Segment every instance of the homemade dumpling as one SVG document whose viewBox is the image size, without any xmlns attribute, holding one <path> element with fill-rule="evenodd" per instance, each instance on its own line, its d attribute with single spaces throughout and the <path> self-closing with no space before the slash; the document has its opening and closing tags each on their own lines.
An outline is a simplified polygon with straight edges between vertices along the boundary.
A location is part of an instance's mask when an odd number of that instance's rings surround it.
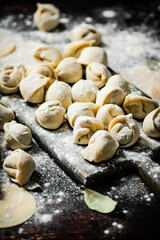
<svg viewBox="0 0 160 240">
<path fill-rule="evenodd" d="M 68 107 L 72 104 L 71 91 L 71 86 L 70 88 L 69 84 L 65 83 L 66 82 L 58 81 L 56 80 L 49 88 L 47 92 L 45 97 L 45 101 L 50 101 L 57 100 L 61 102 L 62 106 L 66 109 L 68 109 Z"/>
<path fill-rule="evenodd" d="M 96 117 L 104 126 L 107 131 L 108 129 L 109 123 L 116 117 L 120 115 L 124 115 L 124 112 L 122 108 L 115 104 L 106 104 L 102 106 L 98 111 Z"/>
<path fill-rule="evenodd" d="M 80 80 L 82 77 L 83 72 L 82 71 L 82 65 L 77 62 L 76 63 L 76 58 L 72 57 L 69 57 L 64 59 L 60 62 L 55 70 L 56 74 L 58 78 L 58 80 L 63 81 L 69 83 L 74 83 Z"/>
<path fill-rule="evenodd" d="M 15 116 L 13 110 L 10 108 L 5 104 L 1 101 L 0 102 L 0 129 L 3 129 L 3 127 L 6 122 L 10 122 L 10 121 L 15 119 Z"/>
<path fill-rule="evenodd" d="M 89 141 L 92 135 L 98 130 L 103 130 L 104 128 L 103 124 L 100 123 L 96 118 L 87 116 L 79 116 L 76 120 L 74 126 L 73 132 L 74 136 L 74 141 L 78 144 L 82 145 L 84 144 L 88 144 Z"/>
<path fill-rule="evenodd" d="M 120 106 L 124 101 L 126 96 L 130 93 L 130 89 L 128 84 L 121 76 L 117 74 L 118 75 L 111 76 L 108 80 L 105 86 L 101 89 L 97 95 L 96 104 L 101 107 L 102 105 L 112 103 L 112 104 L 116 104 Z"/>
<path fill-rule="evenodd" d="M 107 160 L 111 158 L 115 153 L 119 146 L 118 142 L 106 131 L 104 130 L 99 130 L 95 132 L 90 139 L 89 142 L 88 146 L 84 149 L 83 154 L 84 159 L 89 160 L 87 161 L 94 162 L 99 163 L 99 162 Z"/>
<path fill-rule="evenodd" d="M 32 74 L 30 75 L 29 75 L 20 82 L 20 92 L 23 98 L 27 101 L 33 103 L 40 103 L 44 101 L 44 98 L 46 90 L 47 90 L 52 83 L 51 78 L 43 76 L 44 75 L 38 74 Z"/>
<path fill-rule="evenodd" d="M 20 82 L 25 76 L 25 69 L 22 63 L 18 65 L 13 66 L 7 65 L 0 68 L 0 92 L 4 93 L 5 94 L 11 94 L 16 92 L 19 91 L 19 86 Z"/>
<path fill-rule="evenodd" d="M 46 102 L 41 105 L 38 108 L 35 112 L 35 115 L 38 122 L 41 126 L 47 129 L 56 129 L 61 126 L 64 120 L 64 117 L 66 110 L 61 104 L 59 101 L 48 101 L 50 102 Z"/>
<path fill-rule="evenodd" d="M 133 117 L 132 114 L 127 114 L 129 115 L 120 115 L 113 119 L 110 123 L 108 129 L 109 133 L 119 142 L 120 147 L 124 148 L 129 147 L 136 143 L 139 137 L 140 133 L 140 129 L 138 124 L 137 121 L 132 118 Z"/>
<path fill-rule="evenodd" d="M 6 157 L 3 164 L 3 168 L 8 175 L 11 180 L 21 185 L 21 186 L 27 183 L 28 182 L 30 177 L 35 169 L 35 163 L 33 159 L 29 154 L 24 151 L 20 149 L 16 149 L 18 150 L 13 151 L 10 155 Z"/>
<path fill-rule="evenodd" d="M 80 80 L 72 86 L 72 90 L 71 90 L 73 102 L 95 102 L 98 90 L 98 89 L 93 82 L 89 80 L 84 80 L 82 79 Z"/>
<path fill-rule="evenodd" d="M 34 12 L 33 20 L 35 25 L 42 31 L 50 31 L 57 27 L 58 23 L 59 25 L 60 14 L 59 9 L 52 4 L 47 4 L 37 3 L 37 9 L 35 13 Z"/>
<path fill-rule="evenodd" d="M 160 107 L 156 109 L 151 112 L 144 118 L 143 125 L 143 129 L 146 134 L 151 137 L 158 138 L 160 137 Z"/>
<path fill-rule="evenodd" d="M 27 149 L 31 147 L 32 147 L 32 135 L 30 129 L 26 126 L 16 122 L 17 121 L 12 120 L 11 122 L 7 123 L 4 124 L 4 128 L 5 136 L 4 134 L 6 146 L 9 148 L 14 149 L 19 149 L 17 148 L 23 149 Z"/>
<path fill-rule="evenodd" d="M 132 94 L 127 95 L 123 104 L 123 108 L 127 113 L 131 113 L 133 114 L 133 118 L 139 119 L 143 119 L 145 118 L 147 114 L 154 110 L 154 109 L 158 107 L 158 103 L 153 100 L 146 97 L 145 97 L 131 93 Z"/>
</svg>

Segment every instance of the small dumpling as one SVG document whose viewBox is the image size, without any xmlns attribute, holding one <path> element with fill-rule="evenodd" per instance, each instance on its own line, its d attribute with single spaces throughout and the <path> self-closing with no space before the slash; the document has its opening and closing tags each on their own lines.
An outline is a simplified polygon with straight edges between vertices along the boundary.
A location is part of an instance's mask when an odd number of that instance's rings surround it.
<svg viewBox="0 0 160 240">
<path fill-rule="evenodd" d="M 27 149 L 31 147 L 32 147 L 32 134 L 29 128 L 26 126 L 16 122 L 17 121 L 12 120 L 11 122 L 7 123 L 4 124 L 4 128 L 5 136 L 4 134 L 6 146 L 11 149 L 19 149 L 17 148 L 23 149 Z"/>
<path fill-rule="evenodd" d="M 71 86 L 70 88 L 69 84 L 65 83 L 66 82 L 58 81 L 56 80 L 49 88 L 47 92 L 45 97 L 45 101 L 50 101 L 57 100 L 61 102 L 62 106 L 66 109 L 68 109 L 68 108 L 72 103 L 71 90 Z"/>
<path fill-rule="evenodd" d="M 97 62 L 102 64 L 106 66 L 108 65 L 108 57 L 106 52 L 103 48 L 99 47 L 90 46 L 92 47 L 87 47 L 82 50 L 80 55 L 78 59 L 76 60 L 81 64 L 86 65 L 86 66 L 93 62 Z"/>
<path fill-rule="evenodd" d="M 60 50 L 52 46 L 44 46 L 39 48 L 35 51 L 34 56 L 35 57 L 37 61 L 42 62 L 44 62 L 45 61 L 50 63 L 54 68 L 57 67 L 57 66 L 63 58 L 62 54 Z"/>
<path fill-rule="evenodd" d="M 59 81 L 63 81 L 69 83 L 74 83 L 78 81 L 82 78 L 83 71 L 82 70 L 82 65 L 78 63 L 74 57 L 69 57 L 64 59 L 60 62 L 55 70 L 57 76 Z"/>
<path fill-rule="evenodd" d="M 100 123 L 96 118 L 87 116 L 80 116 L 76 119 L 73 131 L 74 136 L 74 140 L 76 143 L 81 145 L 88 144 L 89 141 L 92 135 L 98 130 L 103 130 L 104 128 L 103 124 Z"/>
<path fill-rule="evenodd" d="M 98 108 L 96 104 L 90 102 L 86 103 L 78 102 L 74 102 L 76 103 L 71 104 L 68 109 L 67 114 L 67 118 L 69 123 L 72 128 L 73 128 L 76 120 L 79 116 L 86 116 L 95 117 L 96 114 L 98 110 Z"/>
<path fill-rule="evenodd" d="M 133 118 L 138 119 L 144 119 L 148 113 L 149 113 L 158 107 L 158 103 L 149 98 L 138 95 L 132 93 L 128 95 L 127 95 L 123 104 L 123 108 L 127 113 L 131 113 L 133 114 Z"/>
<path fill-rule="evenodd" d="M 108 129 L 108 127 L 111 121 L 116 117 L 120 115 L 124 115 L 124 112 L 122 108 L 115 104 L 106 104 L 102 106 L 98 111 L 96 117 L 104 126 L 107 131 Z"/>
<path fill-rule="evenodd" d="M 121 76 L 117 74 L 118 75 L 111 76 L 108 80 L 105 86 L 101 89 L 97 95 L 96 104 L 100 107 L 105 104 L 110 104 L 108 103 L 115 104 L 116 104 L 120 106 L 124 101 L 126 96 L 130 93 L 130 89 L 128 84 Z"/>
<path fill-rule="evenodd" d="M 5 94 L 10 94 L 15 93 L 19 91 L 19 86 L 20 82 L 25 76 L 25 69 L 22 63 L 18 65 L 13 66 L 7 65 L 0 68 L 0 92 L 4 93 Z"/>
<path fill-rule="evenodd" d="M 71 90 L 73 102 L 95 102 L 98 91 L 98 89 L 93 82 L 89 80 L 84 80 L 82 79 L 80 80 L 72 86 L 72 90 Z"/>
<path fill-rule="evenodd" d="M 38 108 L 35 112 L 35 115 L 38 122 L 41 126 L 47 129 L 55 129 L 59 128 L 62 124 L 64 120 L 64 117 L 66 110 L 61 104 L 59 101 L 48 101 L 50 102 L 46 102 L 41 105 Z"/>
<path fill-rule="evenodd" d="M 94 46 L 95 45 L 96 45 L 100 44 L 102 36 L 101 36 L 100 32 L 98 32 L 94 26 L 87 24 L 83 23 L 79 25 L 74 28 L 70 31 L 70 39 L 71 41 L 82 40 L 80 39 L 87 40 L 95 40 Z"/>
<path fill-rule="evenodd" d="M 21 186 L 27 183 L 28 182 L 30 177 L 35 169 L 35 163 L 33 159 L 29 154 L 24 151 L 20 149 L 18 149 L 14 151 L 8 156 L 6 158 L 4 161 L 3 166 L 4 171 L 8 174 L 9 177 L 12 181 L 17 183 L 21 185 Z"/>
<path fill-rule="evenodd" d="M 140 129 L 138 124 L 137 121 L 132 118 L 133 117 L 132 114 L 127 114 L 129 115 L 120 115 L 113 119 L 110 123 L 108 129 L 109 133 L 119 142 L 120 147 L 124 148 L 129 147 L 135 144 L 137 141 L 139 137 L 140 133 Z"/>
<path fill-rule="evenodd" d="M 42 31 L 50 31 L 57 27 L 59 23 L 60 16 L 60 12 L 58 8 L 55 5 L 51 4 L 47 4 L 37 3 L 37 9 L 35 13 L 34 12 L 33 20 L 35 25 Z"/>
<path fill-rule="evenodd" d="M 0 100 L 0 129 L 2 130 L 5 123 L 10 122 L 10 121 L 15 119 L 15 116 L 13 110 L 10 108 Z"/>
<path fill-rule="evenodd" d="M 104 130 L 99 130 L 95 132 L 90 139 L 89 142 L 88 146 L 84 149 L 83 154 L 84 159 L 85 159 L 91 162 L 95 162 L 98 163 L 102 161 L 105 161 L 111 158 L 116 152 L 119 146 L 118 142 L 106 131 Z"/>
<path fill-rule="evenodd" d="M 160 136 L 160 107 L 158 108 L 157 108 L 151 112 L 144 118 L 143 125 L 143 129 L 146 134 L 151 137 L 155 138 L 159 138 Z"/>
<path fill-rule="evenodd" d="M 52 83 L 51 78 L 43 76 L 44 75 L 38 74 L 32 74 L 30 75 L 29 75 L 20 82 L 20 92 L 23 98 L 27 101 L 33 103 L 40 103 L 44 101 L 44 98 L 46 90 L 47 90 Z"/>
</svg>

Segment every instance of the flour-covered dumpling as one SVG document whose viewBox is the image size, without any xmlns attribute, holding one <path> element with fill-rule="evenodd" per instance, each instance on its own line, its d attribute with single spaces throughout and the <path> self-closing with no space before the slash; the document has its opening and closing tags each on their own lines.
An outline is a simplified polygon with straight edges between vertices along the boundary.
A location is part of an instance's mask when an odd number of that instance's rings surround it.
<svg viewBox="0 0 160 240">
<path fill-rule="evenodd" d="M 103 87 L 107 82 L 109 77 L 111 77 L 111 73 L 110 72 L 105 65 L 97 62 L 93 62 L 89 64 L 86 69 L 86 76 L 87 80 L 89 80 L 93 81 L 95 85 L 99 88 Z"/>
<path fill-rule="evenodd" d="M 124 115 L 124 112 L 122 108 L 115 104 L 106 104 L 102 106 L 98 111 L 96 117 L 104 126 L 107 131 L 108 129 L 108 127 L 111 121 L 116 117 L 120 115 Z"/>
<path fill-rule="evenodd" d="M 149 114 L 152 111 L 158 107 L 158 103 L 149 98 L 138 95 L 132 93 L 128 95 L 127 95 L 123 104 L 123 108 L 127 113 L 131 113 L 133 114 L 133 118 L 140 119 L 144 119 L 148 113 Z"/>
<path fill-rule="evenodd" d="M 68 109 L 68 108 L 72 103 L 71 90 L 71 86 L 70 88 L 69 84 L 65 83 L 66 82 L 58 81 L 56 80 L 49 88 L 47 92 L 45 97 L 45 101 L 50 101 L 57 100 L 61 102 L 62 106 L 66 109 Z"/>
<path fill-rule="evenodd" d="M 126 96 L 130 93 L 130 89 L 128 84 L 121 76 L 117 74 L 118 75 L 111 76 L 108 80 L 105 86 L 101 89 L 97 95 L 96 104 L 101 107 L 102 105 L 112 103 L 112 104 L 116 104 L 120 106 L 124 101 Z"/>
<path fill-rule="evenodd" d="M 111 158 L 116 152 L 119 146 L 118 142 L 106 131 L 104 130 L 99 130 L 95 132 L 90 139 L 88 146 L 84 149 L 83 154 L 84 159 L 85 159 L 91 162 L 94 162 L 98 163 L 102 161 L 105 161 Z"/>
<path fill-rule="evenodd" d="M 87 40 L 95 40 L 95 41 L 94 45 L 98 45 L 101 41 L 102 36 L 101 36 L 100 32 L 98 32 L 96 28 L 93 26 L 89 24 L 85 24 L 83 23 L 79 25 L 74 28 L 70 31 L 70 39 L 71 41 L 82 40 L 80 39 Z"/>
<path fill-rule="evenodd" d="M 41 31 L 50 31 L 57 27 L 57 26 L 59 23 L 60 16 L 60 12 L 58 8 L 52 4 L 47 4 L 37 3 L 37 8 L 36 12 L 35 12 L 33 17 L 34 23 Z"/>
<path fill-rule="evenodd" d="M 103 130 L 104 128 L 103 124 L 100 123 L 96 118 L 87 116 L 80 116 L 76 119 L 73 131 L 74 136 L 74 140 L 76 143 L 81 145 L 88 144 L 89 141 L 91 137 L 95 132 L 99 130 Z"/>
<path fill-rule="evenodd" d="M 40 103 L 44 101 L 44 98 L 46 90 L 47 90 L 52 83 L 51 78 L 43 76 L 42 74 L 33 74 L 29 75 L 20 82 L 20 92 L 23 98 L 27 101 L 33 103 Z"/>
<path fill-rule="evenodd" d="M 127 114 L 129 115 L 120 115 L 113 119 L 110 123 L 108 129 L 109 133 L 119 142 L 120 147 L 124 148 L 129 147 L 135 144 L 137 141 L 139 137 L 140 133 L 140 129 L 138 124 L 137 121 L 132 118 L 133 117 L 132 114 Z"/>
<path fill-rule="evenodd" d="M 82 65 L 78 63 L 74 57 L 69 57 L 64 59 L 60 62 L 55 70 L 57 76 L 59 81 L 63 81 L 69 83 L 74 83 L 80 80 L 82 77 L 83 72 L 82 71 Z"/>
<path fill-rule="evenodd" d="M 35 51 L 34 56 L 38 62 L 49 62 L 52 66 L 53 67 L 55 68 L 63 58 L 62 54 L 60 50 L 52 46 L 44 46 L 39 48 Z"/>
<path fill-rule="evenodd" d="M 11 94 L 16 92 L 19 91 L 19 86 L 20 82 L 25 76 L 25 69 L 22 63 L 18 65 L 12 66 L 11 65 L 7 65 L 0 68 L 0 92 L 4 93 L 5 94 Z"/>
<path fill-rule="evenodd" d="M 73 128 L 76 120 L 79 116 L 86 116 L 95 117 L 96 113 L 97 113 L 98 109 L 97 105 L 91 102 L 85 103 L 80 102 L 76 102 L 72 104 L 71 104 L 68 109 L 67 114 L 67 118 L 69 123 L 72 128 Z"/>
<path fill-rule="evenodd" d="M 21 185 L 21 186 L 27 183 L 28 182 L 30 177 L 35 169 L 35 163 L 33 159 L 29 154 L 24 151 L 20 149 L 16 149 L 16 150 L 12 152 L 9 156 L 6 157 L 3 164 L 3 168 L 8 175 L 11 180 Z"/>
<path fill-rule="evenodd" d="M 32 147 L 32 134 L 29 128 L 26 126 L 16 122 L 17 121 L 12 120 L 11 122 L 7 123 L 4 124 L 5 140 L 6 145 L 8 148 L 15 149 L 19 149 L 17 148 L 23 149 L 27 149 L 31 147 Z"/>
<path fill-rule="evenodd" d="M 10 121 L 15 119 L 15 116 L 13 110 L 10 108 L 0 100 L 0 129 L 3 129 L 4 124 L 8 122 L 10 122 Z"/>
<path fill-rule="evenodd" d="M 144 118 L 143 125 L 143 129 L 146 134 L 151 137 L 155 138 L 159 138 L 160 136 L 160 107 L 157 108 L 151 112 Z"/>
<path fill-rule="evenodd" d="M 62 124 L 64 120 L 64 117 L 66 110 L 59 101 L 48 101 L 50 102 L 46 102 L 41 105 L 38 108 L 35 112 L 35 115 L 38 122 L 41 126 L 47 129 L 55 129 L 59 128 Z"/>
</svg>

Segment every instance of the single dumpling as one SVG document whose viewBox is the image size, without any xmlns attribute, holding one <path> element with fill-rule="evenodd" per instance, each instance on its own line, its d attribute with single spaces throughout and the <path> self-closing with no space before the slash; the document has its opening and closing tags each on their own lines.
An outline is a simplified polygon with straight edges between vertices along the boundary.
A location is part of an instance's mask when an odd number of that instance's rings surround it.
<svg viewBox="0 0 160 240">
<path fill-rule="evenodd" d="M 74 83 L 78 81 L 82 78 L 83 71 L 82 70 L 82 65 L 78 63 L 74 57 L 69 57 L 64 59 L 60 62 L 55 70 L 57 76 L 59 81 L 63 81 L 69 83 Z"/>
<path fill-rule="evenodd" d="M 59 128 L 62 124 L 64 120 L 64 117 L 66 110 L 59 101 L 48 101 L 50 102 L 46 102 L 39 106 L 37 110 L 35 111 L 35 115 L 38 122 L 41 126 L 47 129 L 55 129 Z"/>
<path fill-rule="evenodd" d="M 108 127 L 111 121 L 116 117 L 120 115 L 124 115 L 124 112 L 122 108 L 115 104 L 106 104 L 102 106 L 98 111 L 96 117 L 104 126 L 107 131 L 108 129 Z"/>
<path fill-rule="evenodd" d="M 71 86 L 70 88 L 69 84 L 65 83 L 66 82 L 58 81 L 56 80 L 49 88 L 47 92 L 45 97 L 45 101 L 50 101 L 57 100 L 61 102 L 62 106 L 66 109 L 68 109 L 68 108 L 72 103 L 71 90 Z"/>
<path fill-rule="evenodd" d="M 120 106 L 124 101 L 126 96 L 130 93 L 130 89 L 128 84 L 121 76 L 117 74 L 118 75 L 114 75 L 109 78 L 105 86 L 101 89 L 97 95 L 96 104 L 100 107 L 105 104 L 110 104 L 108 103 L 115 104 L 116 104 Z"/>
<path fill-rule="evenodd" d="M 43 76 L 44 75 L 38 74 L 32 74 L 30 75 L 29 75 L 20 82 L 20 92 L 23 98 L 27 101 L 33 103 L 40 103 L 44 101 L 44 98 L 46 90 L 47 90 L 52 83 L 51 78 Z"/>
<path fill-rule="evenodd" d="M 137 121 L 132 118 L 133 117 L 132 114 L 127 114 L 129 115 L 120 115 L 113 119 L 110 123 L 108 129 L 109 133 L 119 142 L 120 147 L 124 148 L 129 147 L 135 144 L 137 141 L 139 137 L 140 133 L 140 129 L 138 124 Z"/>
<path fill-rule="evenodd" d="M 15 116 L 13 110 L 10 108 L 0 100 L 0 129 L 2 130 L 5 123 L 10 122 L 10 121 L 15 119 Z"/>
<path fill-rule="evenodd" d="M 100 123 L 96 118 L 87 116 L 79 116 L 76 120 L 74 126 L 73 132 L 74 136 L 74 140 L 76 143 L 81 145 L 88 144 L 89 141 L 92 135 L 98 130 L 103 130 L 104 128 L 103 124 Z"/>
<path fill-rule="evenodd" d="M 22 63 L 18 65 L 13 66 L 7 65 L 0 68 L 0 92 L 4 93 L 5 94 L 10 94 L 15 93 L 19 91 L 19 86 L 20 82 L 25 76 L 25 69 Z"/>
<path fill-rule="evenodd" d="M 47 4 L 37 3 L 37 9 L 35 13 L 34 12 L 33 20 L 35 25 L 42 31 L 50 31 L 57 27 L 59 23 L 60 16 L 60 12 L 58 8 L 55 5 L 51 4 Z"/>
<path fill-rule="evenodd" d="M 31 147 L 32 147 L 32 134 L 29 128 L 26 126 L 16 122 L 15 120 L 10 121 L 12 122 L 6 123 L 4 124 L 4 128 L 5 136 L 4 134 L 6 146 L 11 149 L 19 149 L 17 148 L 23 149 L 27 149 Z"/>
<path fill-rule="evenodd" d="M 73 128 L 76 120 L 79 116 L 86 116 L 95 117 L 96 114 L 98 110 L 98 108 L 96 104 L 90 102 L 86 103 L 78 102 L 74 102 L 76 103 L 71 104 L 68 109 L 67 114 L 67 118 L 69 123 L 72 128 Z"/>
<path fill-rule="evenodd" d="M 9 177 L 12 181 L 17 183 L 21 185 L 21 186 L 27 183 L 28 182 L 30 177 L 35 169 L 35 162 L 31 156 L 31 155 L 20 149 L 16 149 L 18 150 L 13 151 L 10 155 L 6 157 L 4 161 L 3 166 L 4 171 L 8 174 Z"/>
<path fill-rule="evenodd" d="M 90 139 L 88 146 L 84 149 L 83 154 L 84 159 L 85 159 L 91 162 L 94 162 L 98 163 L 102 161 L 105 161 L 111 158 L 116 152 L 119 146 L 118 142 L 106 131 L 104 130 L 99 130 L 95 132 Z"/>
<path fill-rule="evenodd" d="M 89 80 L 93 81 L 95 85 L 99 88 L 103 87 L 107 82 L 109 80 L 107 79 L 111 77 L 111 73 L 110 72 L 105 65 L 97 62 L 92 62 L 94 63 L 91 63 L 87 66 L 86 71 L 86 76 L 87 80 Z"/>
<path fill-rule="evenodd" d="M 80 39 L 87 40 L 95 40 L 94 46 L 95 45 L 96 45 L 100 44 L 102 36 L 101 35 L 95 27 L 89 24 L 87 24 L 83 23 L 79 25 L 74 28 L 70 31 L 70 39 L 71 41 L 82 40 Z"/>
<path fill-rule="evenodd" d="M 151 112 L 144 118 L 143 125 L 143 129 L 146 134 L 151 137 L 155 138 L 159 138 L 160 136 L 160 107 L 157 108 Z"/>
<path fill-rule="evenodd" d="M 152 111 L 158 107 L 158 103 L 153 100 L 146 97 L 145 97 L 131 93 L 132 94 L 127 95 L 123 104 L 123 108 L 127 113 L 131 113 L 133 114 L 133 118 L 138 119 L 144 119 L 148 113 L 149 114 Z"/>
</svg>

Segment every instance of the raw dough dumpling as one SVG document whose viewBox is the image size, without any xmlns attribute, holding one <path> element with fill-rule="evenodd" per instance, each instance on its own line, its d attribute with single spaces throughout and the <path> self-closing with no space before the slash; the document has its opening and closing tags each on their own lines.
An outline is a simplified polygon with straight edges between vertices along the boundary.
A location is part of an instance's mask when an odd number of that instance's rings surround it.
<svg viewBox="0 0 160 240">
<path fill-rule="evenodd" d="M 131 93 L 132 94 L 127 95 L 123 104 L 123 108 L 127 113 L 131 113 L 133 114 L 133 118 L 140 119 L 144 119 L 148 113 L 149 113 L 158 107 L 158 103 L 153 100 L 146 97 L 145 97 Z"/>
<path fill-rule="evenodd" d="M 7 65 L 0 68 L 0 92 L 4 93 L 5 94 L 11 94 L 16 92 L 19 91 L 19 86 L 20 82 L 25 76 L 25 69 L 23 65 L 24 64 L 18 64 L 20 65 L 10 66 Z"/>
<path fill-rule="evenodd" d="M 146 134 L 151 137 L 158 138 L 160 137 L 160 107 L 156 109 L 149 113 L 145 118 L 143 122 L 143 129 Z"/>
<path fill-rule="evenodd" d="M 112 103 L 112 104 L 116 104 L 120 106 L 124 102 L 125 98 L 130 92 L 129 86 L 127 82 L 119 75 L 117 74 L 118 75 L 111 76 L 108 80 L 105 86 L 101 89 L 97 95 L 96 104 L 101 107 L 102 105 Z"/>
<path fill-rule="evenodd" d="M 90 46 L 92 47 L 87 47 L 82 50 L 80 55 L 78 59 L 76 60 L 80 63 L 84 65 L 88 65 L 93 62 L 96 62 L 104 64 L 106 67 L 108 64 L 108 57 L 106 52 L 103 48 L 99 47 Z"/>
<path fill-rule="evenodd" d="M 15 119 L 15 116 L 13 110 L 10 108 L 5 104 L 1 101 L 0 102 L 0 129 L 3 129 L 4 124 L 8 122 L 10 122 L 10 121 Z"/>
<path fill-rule="evenodd" d="M 137 141 L 139 137 L 140 133 L 140 129 L 138 124 L 137 121 L 132 118 L 133 117 L 132 114 L 127 114 L 129 115 L 122 115 L 118 116 L 111 121 L 108 128 L 109 133 L 119 142 L 120 147 L 124 148 L 129 147 L 135 144 Z"/>
<path fill-rule="evenodd" d="M 55 28 L 56 28 L 59 23 L 60 15 L 59 9 L 52 4 L 45 4 L 37 3 L 37 9 L 35 13 L 34 12 L 33 20 L 35 25 L 42 31 L 50 31 Z"/>
<path fill-rule="evenodd" d="M 100 123 L 96 118 L 87 116 L 79 116 L 76 120 L 74 126 L 74 132 L 73 130 L 74 137 L 74 141 L 78 144 L 82 145 L 84 144 L 88 144 L 89 141 L 92 135 L 98 130 L 103 130 L 104 128 L 103 124 Z"/>
<path fill-rule="evenodd" d="M 61 102 L 62 106 L 66 109 L 68 109 L 68 107 L 72 104 L 71 91 L 71 86 L 70 88 L 69 84 L 65 83 L 66 82 L 58 81 L 56 80 L 49 88 L 47 92 L 45 97 L 45 101 L 50 101 L 57 100 Z"/>
<path fill-rule="evenodd" d="M 6 38 L 4 42 L 3 40 L 0 44 L 0 58 L 3 57 L 4 57 L 12 53 L 16 48 L 16 42 L 15 44 L 14 40 L 12 40 L 6 41 Z"/>
<path fill-rule="evenodd" d="M 69 57 L 64 59 L 60 62 L 55 70 L 56 74 L 58 78 L 58 80 L 63 81 L 69 83 L 74 83 L 80 80 L 82 77 L 83 72 L 82 71 L 82 65 L 77 62 L 76 63 L 76 58 L 72 57 Z"/>
<path fill-rule="evenodd" d="M 47 90 L 52 83 L 51 78 L 43 76 L 44 75 L 38 74 L 32 74 L 30 75 L 29 75 L 20 82 L 20 92 L 23 98 L 27 101 L 33 103 L 40 103 L 44 101 L 44 98 L 46 90 Z"/>
<path fill-rule="evenodd" d="M 78 102 L 74 102 L 76 103 L 71 104 L 68 109 L 67 114 L 67 118 L 69 123 L 72 128 L 74 127 L 74 124 L 76 120 L 79 116 L 86 116 L 95 117 L 96 114 L 98 110 L 98 108 L 96 104 L 90 102 L 86 103 Z"/>
<path fill-rule="evenodd" d="M 89 80 L 84 80 L 82 79 L 80 80 L 72 86 L 72 90 L 71 90 L 73 102 L 95 102 L 98 90 L 98 89 L 93 82 Z"/>
<path fill-rule="evenodd" d="M 101 41 L 102 36 L 101 35 L 96 29 L 94 26 L 87 24 L 83 24 L 85 23 L 81 24 L 77 26 L 70 31 L 70 39 L 71 41 L 82 40 L 80 39 L 87 40 L 95 40 L 95 41 L 94 45 L 98 45 Z"/>
<path fill-rule="evenodd" d="M 98 111 L 96 117 L 104 126 L 107 131 L 108 129 L 109 123 L 116 117 L 120 115 L 124 115 L 123 109 L 117 105 L 115 104 L 106 104 L 102 106 Z"/>
<path fill-rule="evenodd" d="M 84 159 L 89 160 L 87 161 L 94 162 L 99 163 L 99 162 L 107 160 L 111 158 L 115 153 L 119 146 L 118 142 L 106 131 L 104 130 L 99 130 L 95 132 L 90 139 L 88 146 L 84 149 L 83 154 Z"/>
<path fill-rule="evenodd" d="M 109 80 L 107 79 L 111 77 L 111 73 L 110 72 L 105 65 L 97 62 L 92 62 L 94 63 L 91 63 L 87 66 L 86 71 L 86 76 L 87 80 L 89 80 L 93 81 L 95 85 L 99 88 L 103 87 L 107 82 Z"/>
<path fill-rule="evenodd" d="M 28 127 L 16 122 L 17 121 L 12 120 L 11 122 L 7 123 L 4 124 L 5 139 L 6 145 L 8 148 L 15 149 L 19 149 L 17 148 L 23 149 L 27 149 L 31 147 L 32 147 L 32 135 L 30 129 Z"/>
<path fill-rule="evenodd" d="M 3 164 L 3 168 L 8 175 L 10 179 L 14 182 L 16 182 L 22 186 L 28 182 L 30 177 L 35 169 L 35 163 L 32 157 L 24 151 L 20 149 L 16 149 L 18 150 L 13 151 L 10 155 L 6 157 Z"/>
<path fill-rule="evenodd" d="M 60 50 L 52 46 L 44 46 L 39 48 L 35 51 L 34 56 L 35 57 L 37 61 L 41 62 L 45 61 L 49 62 L 52 66 L 53 67 L 55 68 L 63 58 L 62 54 Z"/>
<path fill-rule="evenodd" d="M 56 129 L 61 126 L 64 120 L 64 117 L 66 110 L 61 104 L 60 101 L 48 101 L 50 102 L 46 102 L 41 105 L 38 108 L 35 112 L 35 115 L 38 122 L 41 126 L 47 129 Z"/>
</svg>

